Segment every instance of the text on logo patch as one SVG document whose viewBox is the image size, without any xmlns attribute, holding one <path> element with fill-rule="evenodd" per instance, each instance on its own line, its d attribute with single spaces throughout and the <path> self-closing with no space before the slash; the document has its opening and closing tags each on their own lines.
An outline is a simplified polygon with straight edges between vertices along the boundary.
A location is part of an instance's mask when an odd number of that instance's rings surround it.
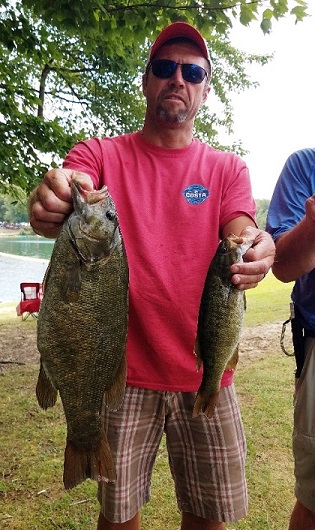
<svg viewBox="0 0 315 530">
<path fill-rule="evenodd" d="M 208 189 L 203 186 L 199 184 L 192 184 L 183 190 L 183 195 L 187 201 L 191 204 L 200 204 L 206 200 L 209 197 L 210 193 Z"/>
</svg>

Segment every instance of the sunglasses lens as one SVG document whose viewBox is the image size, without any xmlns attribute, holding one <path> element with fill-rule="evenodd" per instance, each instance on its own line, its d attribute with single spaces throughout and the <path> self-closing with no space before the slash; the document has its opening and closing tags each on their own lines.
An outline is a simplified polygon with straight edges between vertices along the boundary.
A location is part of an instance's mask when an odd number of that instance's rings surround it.
<svg viewBox="0 0 315 530">
<path fill-rule="evenodd" d="M 165 59 L 161 59 L 152 61 L 151 66 L 153 75 L 164 80 L 173 76 L 177 68 L 177 66 L 181 66 L 182 74 L 184 80 L 188 82 L 198 84 L 202 82 L 207 75 L 206 70 L 200 66 L 195 64 L 179 64 L 174 61 L 169 60 Z"/>
<path fill-rule="evenodd" d="M 152 71 L 152 72 L 156 77 L 164 79 L 169 78 L 175 73 L 177 67 L 177 63 L 173 61 L 161 59 L 162 60 L 156 60 L 151 63 Z"/>
<path fill-rule="evenodd" d="M 200 65 L 190 64 L 183 64 L 182 67 L 182 75 L 185 81 L 186 81 L 197 84 L 201 83 L 204 79 L 207 74 L 206 70 L 199 66 Z"/>
</svg>

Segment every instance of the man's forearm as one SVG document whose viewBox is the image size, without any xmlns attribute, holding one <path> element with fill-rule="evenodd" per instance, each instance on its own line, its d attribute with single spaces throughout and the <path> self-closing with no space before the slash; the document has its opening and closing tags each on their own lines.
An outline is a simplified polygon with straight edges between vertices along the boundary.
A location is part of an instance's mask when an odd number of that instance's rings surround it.
<svg viewBox="0 0 315 530">
<path fill-rule="evenodd" d="M 276 255 L 272 270 L 274 274 L 280 281 L 285 282 L 295 281 L 298 278 L 314 269 L 315 265 L 315 222 L 311 219 L 304 217 L 301 222 L 289 231 L 281 235 L 276 242 Z"/>
</svg>

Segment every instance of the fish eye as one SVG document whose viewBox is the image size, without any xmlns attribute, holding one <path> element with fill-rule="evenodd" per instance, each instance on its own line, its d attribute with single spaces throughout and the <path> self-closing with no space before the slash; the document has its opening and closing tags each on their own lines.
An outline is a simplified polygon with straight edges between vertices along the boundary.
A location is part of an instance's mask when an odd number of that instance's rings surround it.
<svg viewBox="0 0 315 530">
<path fill-rule="evenodd" d="M 106 218 L 110 221 L 111 221 L 115 220 L 116 216 L 115 212 L 113 210 L 109 210 L 107 211 L 106 212 Z"/>
</svg>

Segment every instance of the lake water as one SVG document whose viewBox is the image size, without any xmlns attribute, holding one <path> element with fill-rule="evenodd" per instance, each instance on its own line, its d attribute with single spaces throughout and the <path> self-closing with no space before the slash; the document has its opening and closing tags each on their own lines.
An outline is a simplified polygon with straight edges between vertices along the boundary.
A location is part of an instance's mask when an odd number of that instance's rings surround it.
<svg viewBox="0 0 315 530">
<path fill-rule="evenodd" d="M 21 297 L 20 288 L 20 283 L 25 282 L 42 282 L 46 270 L 49 262 L 54 243 L 54 240 L 50 240 L 36 236 L 12 236 L 0 238 L 0 303 L 15 302 L 19 302 Z"/>
<path fill-rule="evenodd" d="M 38 236 L 11 236 L 7 237 L 0 238 L 0 253 L 4 253 L 9 254 L 20 256 L 43 259 L 50 259 L 51 254 L 54 243 L 54 240 L 50 239 L 43 238 Z"/>
</svg>

